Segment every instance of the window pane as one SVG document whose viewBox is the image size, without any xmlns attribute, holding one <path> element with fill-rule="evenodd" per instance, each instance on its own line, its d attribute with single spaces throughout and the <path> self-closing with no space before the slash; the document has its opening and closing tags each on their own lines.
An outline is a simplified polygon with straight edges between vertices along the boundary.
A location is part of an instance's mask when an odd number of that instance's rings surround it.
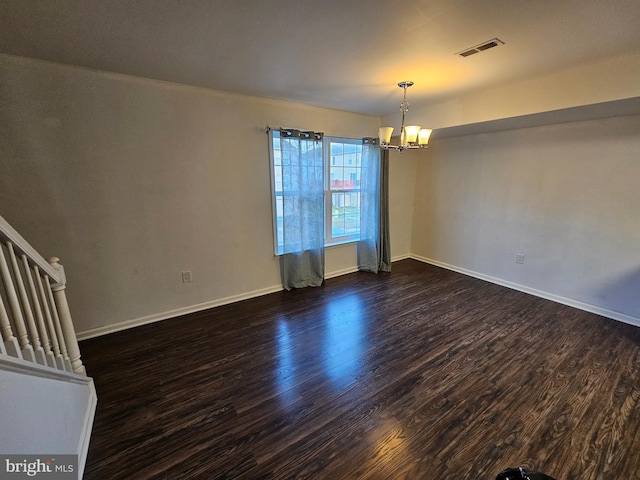
<svg viewBox="0 0 640 480">
<path fill-rule="evenodd" d="M 282 166 L 280 165 L 275 165 L 274 168 L 274 188 L 276 195 L 281 194 L 283 185 L 282 178 Z"/>
<path fill-rule="evenodd" d="M 343 170 L 343 188 L 348 189 L 359 188 L 359 169 L 355 168 L 345 167 Z"/>
<path fill-rule="evenodd" d="M 331 142 L 330 147 L 331 166 L 334 167 L 340 167 L 344 165 L 344 148 L 342 143 Z"/>
<path fill-rule="evenodd" d="M 332 215 L 335 215 L 339 213 L 338 209 L 344 206 L 344 197 L 345 197 L 344 193 L 333 193 L 332 196 L 332 204 L 333 210 Z"/>
<path fill-rule="evenodd" d="M 346 143 L 345 145 L 344 143 L 344 153 L 347 154 L 354 154 L 361 150 L 361 144 Z"/>
<path fill-rule="evenodd" d="M 345 235 L 345 231 L 344 218 L 342 215 L 332 216 L 332 238 L 343 236 Z"/>
<path fill-rule="evenodd" d="M 280 255 L 283 251 L 283 235 L 284 229 L 283 220 L 284 210 L 283 203 L 283 199 L 282 195 L 277 195 L 275 199 L 276 215 L 276 231 L 277 247 L 277 251 Z"/>
<path fill-rule="evenodd" d="M 359 194 L 353 193 L 347 193 L 345 196 L 345 209 L 344 213 L 345 221 L 345 233 L 349 235 L 357 234 L 359 231 L 359 220 L 360 216 L 359 201 Z"/>
<path fill-rule="evenodd" d="M 330 189 L 335 190 L 342 189 L 343 179 L 343 175 L 344 175 L 343 171 L 344 169 L 340 167 L 330 167 L 330 179 L 331 177 Z"/>
</svg>

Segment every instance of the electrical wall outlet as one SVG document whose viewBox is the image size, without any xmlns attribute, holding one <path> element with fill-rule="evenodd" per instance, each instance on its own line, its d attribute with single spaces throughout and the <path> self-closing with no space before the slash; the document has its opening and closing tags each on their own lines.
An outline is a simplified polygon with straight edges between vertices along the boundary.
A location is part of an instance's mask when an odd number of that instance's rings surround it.
<svg viewBox="0 0 640 480">
<path fill-rule="evenodd" d="M 182 279 L 183 283 L 187 283 L 192 282 L 192 272 L 190 271 L 183 271 L 182 274 Z"/>
<path fill-rule="evenodd" d="M 525 255 L 523 254 L 517 254 L 516 257 L 516 263 L 519 264 L 523 264 L 525 260 Z"/>
</svg>

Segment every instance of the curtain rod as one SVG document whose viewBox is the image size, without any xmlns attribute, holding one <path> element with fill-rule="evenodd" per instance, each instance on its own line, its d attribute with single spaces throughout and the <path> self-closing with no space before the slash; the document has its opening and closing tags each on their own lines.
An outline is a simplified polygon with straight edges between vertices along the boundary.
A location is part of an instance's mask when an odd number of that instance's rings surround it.
<svg viewBox="0 0 640 480">
<path fill-rule="evenodd" d="M 268 133 L 273 130 L 297 130 L 303 132 L 308 132 L 324 134 L 323 132 L 316 132 L 313 130 L 308 130 L 297 128 L 292 128 L 276 127 L 272 127 L 268 125 L 264 127 L 264 129 L 265 133 L 269 134 Z"/>
<path fill-rule="evenodd" d="M 269 134 L 268 133 L 273 130 L 298 130 L 304 132 L 318 133 L 324 136 L 324 133 L 320 132 L 316 132 L 297 129 L 289 129 L 281 127 L 272 127 L 268 125 L 264 127 L 264 129 L 265 133 Z M 380 144 L 378 138 L 374 137 L 362 137 L 363 142 L 366 143 L 376 145 Z"/>
</svg>

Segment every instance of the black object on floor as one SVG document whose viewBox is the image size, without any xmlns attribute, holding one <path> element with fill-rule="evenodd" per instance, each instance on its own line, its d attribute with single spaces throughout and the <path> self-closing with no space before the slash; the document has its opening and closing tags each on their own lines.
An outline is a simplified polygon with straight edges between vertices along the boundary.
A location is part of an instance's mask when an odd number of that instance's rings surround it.
<svg viewBox="0 0 640 480">
<path fill-rule="evenodd" d="M 555 479 L 543 473 L 532 471 L 528 471 L 521 467 L 516 468 L 510 468 L 502 471 L 496 478 L 496 480 L 555 480 Z"/>
</svg>

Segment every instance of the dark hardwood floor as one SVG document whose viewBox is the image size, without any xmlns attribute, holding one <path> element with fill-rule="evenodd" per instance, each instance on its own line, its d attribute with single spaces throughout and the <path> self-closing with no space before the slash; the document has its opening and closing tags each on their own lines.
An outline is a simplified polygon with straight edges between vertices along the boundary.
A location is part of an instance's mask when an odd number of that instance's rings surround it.
<svg viewBox="0 0 640 480">
<path fill-rule="evenodd" d="M 559 480 L 640 479 L 640 329 L 416 261 L 395 262 L 391 274 L 356 273 L 329 280 L 323 287 L 282 292 L 81 342 L 81 350 L 89 374 L 96 380 L 98 406 L 84 479 L 291 479 L 493 479 L 502 468 L 520 465 L 544 472 Z"/>
</svg>

